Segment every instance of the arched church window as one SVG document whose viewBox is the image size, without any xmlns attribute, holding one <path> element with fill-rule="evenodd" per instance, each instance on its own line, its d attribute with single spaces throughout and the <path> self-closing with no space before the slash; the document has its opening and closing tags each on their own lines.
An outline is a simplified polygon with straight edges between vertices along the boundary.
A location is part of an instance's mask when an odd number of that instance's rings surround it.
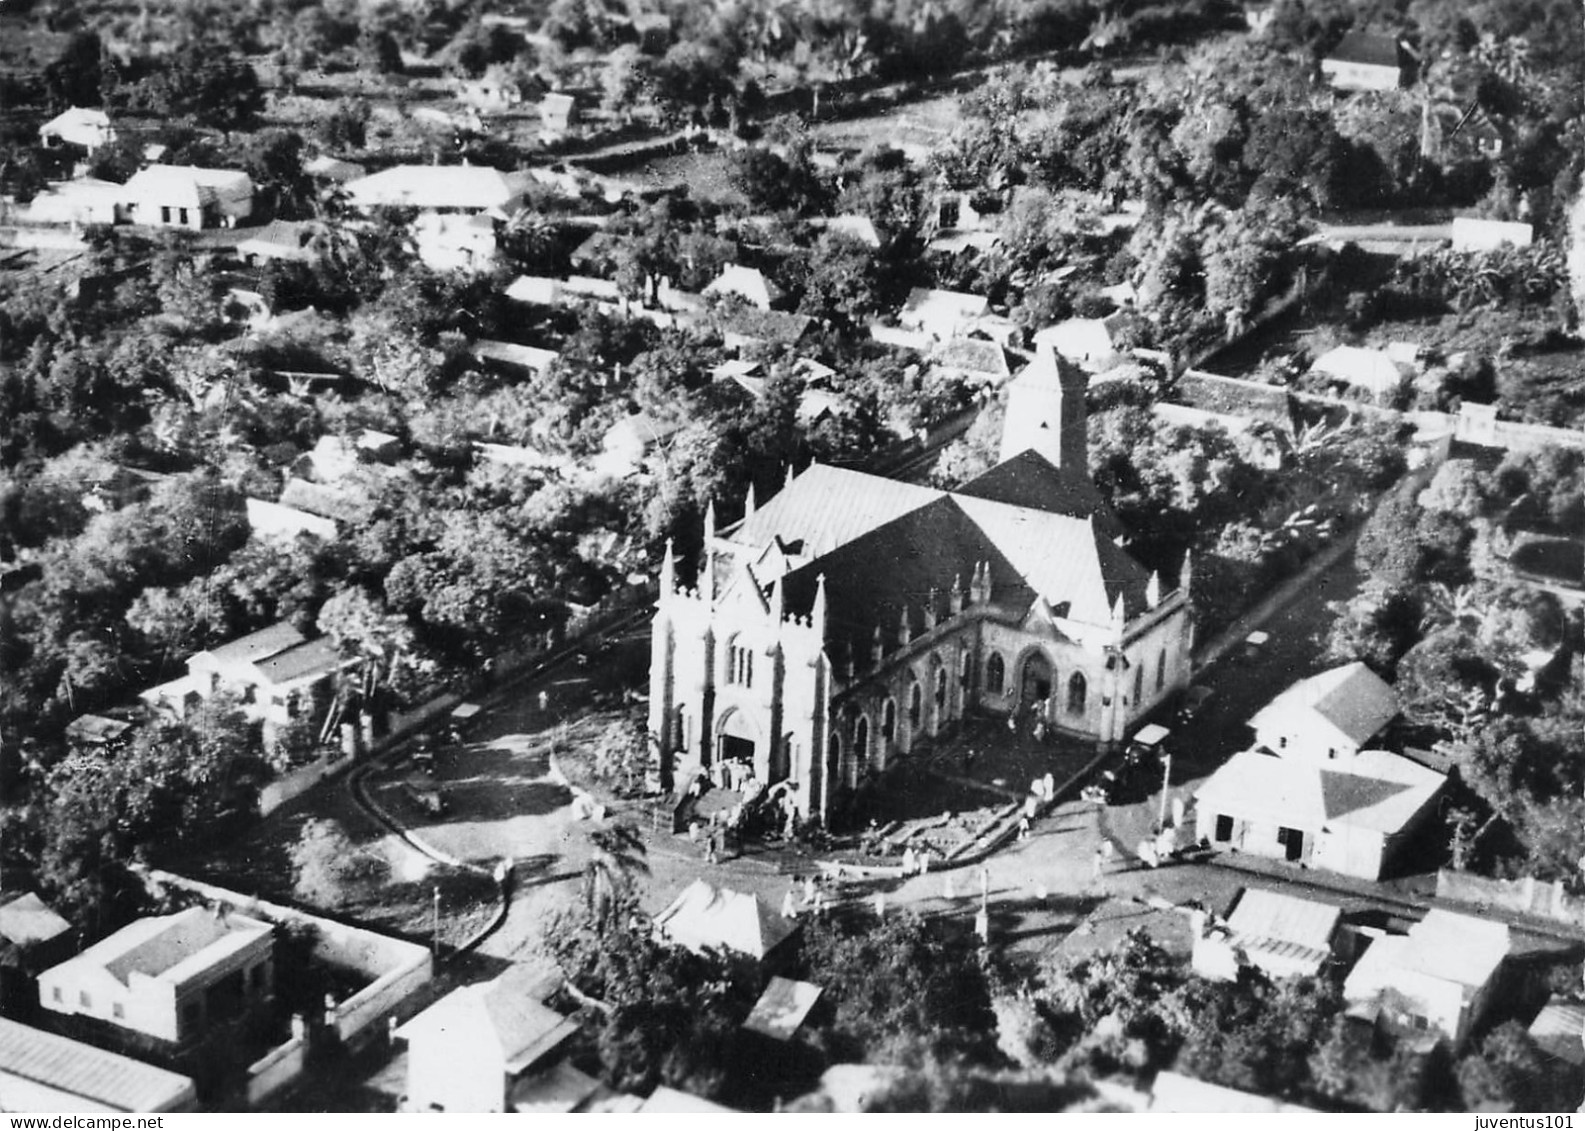
<svg viewBox="0 0 1585 1131">
<path fill-rule="evenodd" d="M 1157 691 L 1161 691 L 1164 687 L 1166 675 L 1166 667 L 1167 659 L 1164 647 L 1158 654 L 1158 659 L 1156 667 L 1156 674 L 1155 685 Z"/>
<path fill-rule="evenodd" d="M 896 733 L 896 725 L 897 707 L 894 699 L 888 698 L 885 702 L 883 708 L 882 735 L 884 739 L 888 741 L 895 739 Z"/>
<path fill-rule="evenodd" d="M 960 687 L 966 691 L 970 687 L 972 658 L 969 652 L 965 651 L 960 657 L 959 674 Z"/>
<path fill-rule="evenodd" d="M 1142 666 L 1135 666 L 1133 699 L 1136 705 L 1143 700 L 1144 670 Z"/>
<path fill-rule="evenodd" d="M 909 722 L 911 728 L 917 728 L 920 724 L 922 716 L 922 689 L 918 682 L 914 681 L 910 684 L 909 703 Z"/>
<path fill-rule="evenodd" d="M 855 726 L 850 775 L 850 784 L 856 786 L 868 759 L 869 735 L 869 723 L 867 717 L 860 716 Z"/>
<path fill-rule="evenodd" d="M 1067 697 L 1067 712 L 1072 715 L 1081 715 L 1086 711 L 1087 693 L 1087 682 L 1083 674 L 1075 671 L 1068 682 Z"/>
<path fill-rule="evenodd" d="M 938 668 L 936 673 L 934 698 L 937 712 L 945 710 L 947 695 L 947 686 L 948 682 L 946 668 Z"/>
<path fill-rule="evenodd" d="M 999 654 L 993 653 L 986 662 L 986 690 L 989 694 L 1000 695 L 1004 693 L 1006 672 L 1005 663 Z"/>
</svg>

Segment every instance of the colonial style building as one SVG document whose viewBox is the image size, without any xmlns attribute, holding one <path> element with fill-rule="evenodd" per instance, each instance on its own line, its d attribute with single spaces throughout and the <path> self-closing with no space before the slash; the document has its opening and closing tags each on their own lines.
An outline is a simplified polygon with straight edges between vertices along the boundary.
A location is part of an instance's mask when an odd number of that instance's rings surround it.
<svg viewBox="0 0 1585 1131">
<path fill-rule="evenodd" d="M 663 777 L 707 767 L 721 759 L 747 764 L 761 783 L 786 783 L 802 816 L 841 820 L 857 788 L 898 758 L 925 747 L 970 712 L 1043 718 L 1049 728 L 1104 744 L 1122 740 L 1145 714 L 1188 680 L 1191 642 L 1188 562 L 1174 583 L 1146 571 L 1120 547 L 1122 529 L 1093 486 L 1087 471 L 1083 373 L 1047 348 L 1011 385 L 1000 464 L 953 493 L 817 464 L 808 468 L 761 508 L 749 497 L 744 518 L 732 528 L 716 530 L 712 505 L 707 515 L 703 556 L 694 585 L 682 587 L 668 546 L 653 629 L 649 726 L 661 752 Z"/>
</svg>

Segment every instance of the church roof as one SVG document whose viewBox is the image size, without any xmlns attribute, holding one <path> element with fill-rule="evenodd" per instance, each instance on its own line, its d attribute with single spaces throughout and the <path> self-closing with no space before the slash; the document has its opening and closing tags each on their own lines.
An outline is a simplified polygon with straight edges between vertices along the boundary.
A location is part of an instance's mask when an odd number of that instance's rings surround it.
<svg viewBox="0 0 1585 1131">
<path fill-rule="evenodd" d="M 805 555 L 829 551 L 945 495 L 943 491 L 822 464 L 812 465 L 729 534 L 733 541 L 759 547 L 777 540 Z"/>
<path fill-rule="evenodd" d="M 1002 462 L 959 488 L 955 494 L 1078 517 L 1096 516 L 1098 524 L 1112 537 L 1123 532 L 1121 525 L 1113 516 L 1089 477 L 1066 475 L 1040 453 L 1029 449 Z"/>
</svg>

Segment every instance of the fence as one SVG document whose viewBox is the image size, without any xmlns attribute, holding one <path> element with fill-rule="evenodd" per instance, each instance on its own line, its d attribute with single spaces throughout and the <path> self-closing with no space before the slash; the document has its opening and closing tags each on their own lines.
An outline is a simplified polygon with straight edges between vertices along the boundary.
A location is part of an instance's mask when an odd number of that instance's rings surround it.
<svg viewBox="0 0 1585 1131">
<path fill-rule="evenodd" d="M 1515 880 L 1499 880 L 1443 869 L 1438 871 L 1436 893 L 1439 899 L 1490 907 L 1565 923 L 1578 924 L 1585 918 L 1585 898 L 1569 894 L 1560 882 L 1544 882 L 1528 876 Z"/>
</svg>

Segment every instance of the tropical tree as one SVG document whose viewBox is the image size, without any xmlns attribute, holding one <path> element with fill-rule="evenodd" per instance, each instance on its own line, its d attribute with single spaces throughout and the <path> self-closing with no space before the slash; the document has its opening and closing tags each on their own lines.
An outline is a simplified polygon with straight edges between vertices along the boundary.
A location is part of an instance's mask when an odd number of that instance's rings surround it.
<svg viewBox="0 0 1585 1131">
<path fill-rule="evenodd" d="M 640 831 L 632 824 L 613 822 L 589 830 L 588 839 L 591 854 L 583 870 L 584 905 L 590 922 L 600 934 L 614 928 L 615 913 L 629 905 L 638 876 L 649 875 L 646 846 Z"/>
</svg>

